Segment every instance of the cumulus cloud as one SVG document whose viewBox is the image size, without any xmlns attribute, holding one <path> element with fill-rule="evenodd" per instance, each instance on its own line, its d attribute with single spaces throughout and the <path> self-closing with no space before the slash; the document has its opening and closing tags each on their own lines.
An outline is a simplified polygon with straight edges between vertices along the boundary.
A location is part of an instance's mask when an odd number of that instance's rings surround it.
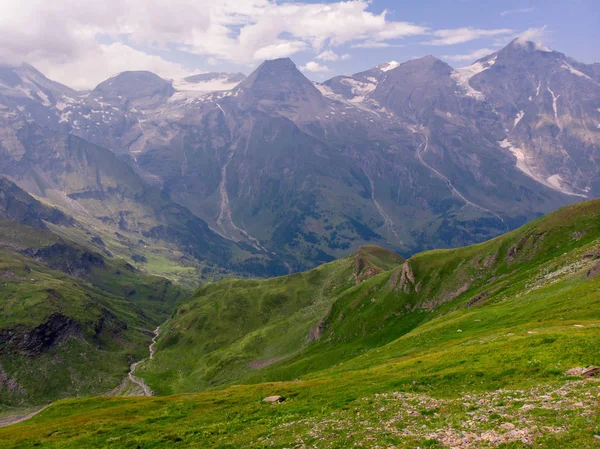
<svg viewBox="0 0 600 449">
<path fill-rule="evenodd" d="M 63 64 L 55 64 L 50 61 L 42 61 L 36 67 L 51 79 L 68 80 L 68 85 L 76 89 L 84 89 L 92 87 L 109 77 L 127 70 L 146 70 L 151 71 L 166 79 L 174 79 L 186 77 L 199 72 L 187 69 L 181 65 L 167 61 L 158 56 L 146 54 L 121 43 L 114 43 L 106 45 L 102 45 L 86 54 Z"/>
<path fill-rule="evenodd" d="M 510 29 L 481 29 L 466 27 L 467 28 L 449 29 L 438 30 L 432 33 L 435 39 L 425 42 L 425 44 L 436 45 L 452 45 L 464 43 L 486 37 L 492 37 L 514 33 L 514 30 Z"/>
<path fill-rule="evenodd" d="M 93 87 L 100 77 L 120 70 L 137 68 L 154 71 L 164 76 L 172 77 L 187 73 L 188 68 L 160 57 L 173 49 L 186 53 L 187 61 L 198 60 L 197 56 L 204 58 L 207 66 L 224 62 L 252 66 L 264 59 L 290 56 L 302 53 L 318 61 L 336 62 L 350 58 L 339 48 L 385 48 L 399 45 L 399 40 L 416 36 L 430 36 L 432 45 L 450 45 L 487 37 L 501 36 L 514 32 L 508 29 L 488 30 L 469 28 L 436 31 L 417 23 L 389 18 L 387 11 L 371 12 L 372 0 L 338 0 L 331 2 L 280 2 L 273 0 L 171 0 L 167 3 L 156 0 L 30 0 L 0 0 L 0 64 L 31 63 L 59 81 L 79 87 Z"/>
<path fill-rule="evenodd" d="M 468 62 L 472 61 L 477 60 L 490 54 L 495 52 L 495 50 L 487 48 L 482 48 L 467 54 L 463 54 L 447 55 L 443 56 L 444 59 L 455 62 Z"/>
<path fill-rule="evenodd" d="M 334 52 L 330 50 L 326 50 L 317 55 L 316 58 L 317 59 L 325 61 L 331 61 L 346 60 L 350 58 L 350 54 L 345 54 L 339 55 Z"/>
<path fill-rule="evenodd" d="M 319 64 L 318 62 L 314 61 L 310 61 L 305 65 L 300 67 L 301 71 L 306 71 L 316 73 L 326 72 L 330 70 L 327 66 Z"/>
<path fill-rule="evenodd" d="M 288 56 L 308 50 L 320 55 L 326 47 L 331 49 L 348 43 L 375 42 L 383 46 L 387 40 L 395 40 L 428 33 L 428 28 L 411 22 L 388 20 L 386 11 L 375 13 L 370 11 L 371 2 L 367 0 L 341 1 L 330 3 L 277 2 L 271 0 L 170 0 L 168 4 L 154 0 L 90 0 L 83 2 L 75 0 L 22 0 L 18 2 L 10 0 L 0 0 L 0 63 L 13 64 L 28 62 L 40 67 L 52 67 L 53 72 L 63 76 L 58 80 L 84 84 L 84 78 L 88 77 L 91 86 L 97 66 L 107 66 L 106 70 L 119 67 L 119 60 L 135 54 L 135 60 L 149 69 L 160 65 L 165 72 L 178 73 L 182 68 L 165 60 L 161 62 L 151 55 L 170 48 L 205 57 L 212 62 L 223 61 L 244 64 L 253 64 L 263 59 Z M 86 70 L 83 61 L 90 61 L 89 55 L 105 55 L 110 50 L 101 45 L 107 42 L 116 42 L 122 45 L 113 47 L 111 56 L 118 58 L 94 65 L 94 70 Z M 72 75 L 68 69 L 78 67 L 78 75 Z M 113 51 L 118 48 L 124 51 L 120 58 Z M 148 53 L 145 59 L 140 48 Z M 348 57 L 342 54 L 338 60 Z"/>
</svg>

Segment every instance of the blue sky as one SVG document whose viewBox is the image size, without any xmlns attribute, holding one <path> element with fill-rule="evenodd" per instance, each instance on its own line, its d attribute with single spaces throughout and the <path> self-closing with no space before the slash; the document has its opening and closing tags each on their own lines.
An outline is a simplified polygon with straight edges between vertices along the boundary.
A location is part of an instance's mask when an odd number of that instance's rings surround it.
<svg viewBox="0 0 600 449">
<path fill-rule="evenodd" d="M 0 64 L 32 63 L 52 78 L 75 87 L 88 88 L 109 76 L 124 70 L 151 70 L 169 79 L 207 71 L 239 71 L 248 74 L 264 59 L 289 56 L 311 79 L 322 80 L 338 74 L 354 73 L 390 60 L 402 61 L 432 54 L 455 66 L 467 65 L 486 54 L 497 50 L 521 34 L 583 62 L 600 62 L 600 0 L 563 1 L 513 0 L 508 1 L 440 0 L 403 1 L 379 0 L 329 1 L 217 0 L 174 0 L 149 2 L 145 0 L 55 0 L 51 2 L 0 0 L 0 38 L 3 44 L 0 50 Z"/>
</svg>

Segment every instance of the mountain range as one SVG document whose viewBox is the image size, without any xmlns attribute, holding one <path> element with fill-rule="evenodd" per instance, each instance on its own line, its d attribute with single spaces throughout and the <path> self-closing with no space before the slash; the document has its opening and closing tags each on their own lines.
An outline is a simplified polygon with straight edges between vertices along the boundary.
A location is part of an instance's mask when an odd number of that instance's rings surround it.
<svg viewBox="0 0 600 449">
<path fill-rule="evenodd" d="M 346 254 L 364 244 L 379 244 L 407 256 L 422 250 L 475 243 L 503 233 L 557 207 L 600 195 L 600 64 L 585 65 L 538 44 L 517 39 L 504 48 L 459 70 L 432 56 L 400 63 L 392 62 L 349 76 L 337 76 L 320 84 L 309 81 L 288 58 L 266 61 L 247 77 L 241 74 L 209 73 L 172 81 L 148 72 L 123 72 L 81 93 L 48 79 L 30 65 L 0 69 L 0 171 L 28 192 L 89 223 L 106 236 L 110 250 L 129 258 L 140 239 L 165 248 L 158 262 L 145 267 L 161 275 L 182 262 L 209 280 L 229 273 L 264 276 L 302 270 Z"/>
</svg>

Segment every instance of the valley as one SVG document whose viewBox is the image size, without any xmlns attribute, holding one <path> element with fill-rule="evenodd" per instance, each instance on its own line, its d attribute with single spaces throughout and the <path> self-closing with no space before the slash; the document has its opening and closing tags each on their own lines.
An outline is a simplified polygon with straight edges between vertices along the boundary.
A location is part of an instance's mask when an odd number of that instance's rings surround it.
<svg viewBox="0 0 600 449">
<path fill-rule="evenodd" d="M 307 272 L 266 280 L 223 280 L 200 288 L 190 299 L 182 301 L 161 329 L 152 357 L 136 365 L 136 373 L 157 393 L 157 397 L 68 399 L 59 401 L 21 424 L 0 429 L 0 439 L 6 447 L 35 446 L 59 447 L 151 445 L 159 447 L 185 447 L 200 443 L 205 447 L 232 445 L 252 447 L 300 445 L 330 447 L 379 444 L 478 447 L 501 444 L 592 447 L 600 421 L 598 380 L 590 366 L 598 366 L 600 273 L 600 201 L 595 200 L 563 208 L 501 237 L 470 247 L 421 253 L 406 260 L 380 247 L 363 247 L 355 254 Z M 284 402 L 270 405 L 261 399 L 274 395 L 283 396 Z"/>
<path fill-rule="evenodd" d="M 357 73 L 313 81 L 288 57 L 264 60 L 250 74 L 214 72 L 167 79 L 145 69 L 120 72 L 84 92 L 56 83 L 28 63 L 0 66 L 0 446 L 8 448 L 157 447 L 321 447 L 594 448 L 600 438 L 600 73 L 597 64 L 587 64 L 518 36 L 466 67 L 455 68 L 433 55 L 385 63 Z"/>
</svg>

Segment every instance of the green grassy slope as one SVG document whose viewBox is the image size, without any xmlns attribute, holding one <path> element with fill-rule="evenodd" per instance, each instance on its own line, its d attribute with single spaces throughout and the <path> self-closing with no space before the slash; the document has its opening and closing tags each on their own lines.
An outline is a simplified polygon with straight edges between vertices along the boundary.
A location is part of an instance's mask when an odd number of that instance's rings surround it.
<svg viewBox="0 0 600 449">
<path fill-rule="evenodd" d="M 127 372 L 131 362 L 146 357 L 153 329 L 167 317 L 176 303 L 188 296 L 188 291 L 165 279 L 143 273 L 122 259 L 112 258 L 92 245 L 86 246 L 67 239 L 54 230 L 61 228 L 84 235 L 77 222 L 59 211 L 42 204 L 8 181 L 0 179 L 0 412 L 4 406 L 41 403 L 58 398 L 104 393 L 118 385 Z"/>
<path fill-rule="evenodd" d="M 385 260 L 390 253 L 375 247 L 364 247 L 353 257 L 344 258 L 305 273 L 262 281 L 225 280 L 203 287 L 188 301 L 180 306 L 163 329 L 156 357 L 143 367 L 144 377 L 155 390 L 164 394 L 195 391 L 229 383 L 289 380 L 326 369 L 389 343 L 455 310 L 468 310 L 505 300 L 545 282 L 544 276 L 560 276 L 564 273 L 594 263 L 594 249 L 588 249 L 600 236 L 600 201 L 591 201 L 563 209 L 533 222 L 517 230 L 482 244 L 456 249 L 425 252 L 417 255 L 400 265 L 401 259 Z M 383 260 L 388 269 L 371 269 Z M 592 256 L 585 258 L 581 248 L 591 251 Z M 360 275 L 355 275 L 354 269 L 362 270 Z"/>
<path fill-rule="evenodd" d="M 307 272 L 266 280 L 224 280 L 201 287 L 192 300 L 178 308 L 166 327 L 159 345 L 160 353 L 148 364 L 141 366 L 140 372 L 161 394 L 182 391 L 196 391 L 212 386 L 243 379 L 257 371 L 303 351 L 312 341 L 317 340 L 322 332 L 320 324 L 327 315 L 338 295 L 355 285 L 358 280 L 392 268 L 403 260 L 400 256 L 377 247 L 364 247 L 356 254 L 321 266 Z"/>
<path fill-rule="evenodd" d="M 61 401 L 25 423 L 0 429 L 0 442 L 4 447 L 204 447 L 386 447 L 409 448 L 418 447 L 595 448 L 600 431 L 600 382 L 565 373 L 572 368 L 600 364 L 600 200 L 565 208 L 507 235 L 473 247 L 420 254 L 408 261 L 414 281 L 397 269 L 381 272 L 337 295 L 320 338 L 292 356 L 261 369 L 265 371 L 255 378 L 305 373 L 287 381 L 250 384 L 192 394 L 147 398 L 101 398 Z M 348 264 L 343 273 L 353 285 L 353 260 L 344 259 L 320 268 L 333 276 L 333 268 Z M 420 318 L 420 322 L 386 343 L 385 333 L 393 334 L 402 319 Z M 261 402 L 264 397 L 275 394 L 287 398 L 281 405 Z M 180 309 L 202 303 L 203 289 Z M 326 351 L 331 361 L 306 364 Z M 177 342 L 159 349 L 156 357 L 175 349 Z M 398 316 L 387 317 L 393 300 Z M 353 356 L 340 348 L 361 348 Z M 379 330 L 379 344 L 374 343 L 373 331 Z M 269 282 L 290 283 L 289 277 Z M 219 283 L 206 288 L 219 289 Z M 169 340 L 166 332 L 162 345 Z"/>
</svg>

